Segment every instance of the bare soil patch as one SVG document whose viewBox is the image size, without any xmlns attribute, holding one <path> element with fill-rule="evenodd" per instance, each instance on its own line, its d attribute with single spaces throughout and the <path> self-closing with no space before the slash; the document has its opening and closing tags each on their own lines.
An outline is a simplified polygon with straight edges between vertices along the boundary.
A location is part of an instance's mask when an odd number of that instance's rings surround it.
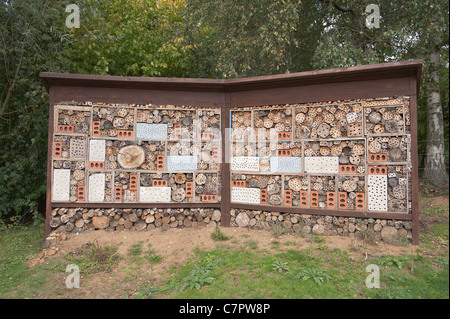
<svg viewBox="0 0 450 319">
<path fill-rule="evenodd" d="M 93 243 L 100 246 L 117 246 L 117 252 L 122 258 L 112 271 L 89 274 L 81 274 L 81 289 L 66 289 L 65 284 L 66 273 L 57 274 L 37 298 L 119 298 L 132 297 L 142 285 L 148 284 L 152 286 L 162 284 L 162 281 L 170 276 L 168 270 L 175 270 L 191 259 L 196 249 L 207 250 L 212 250 L 218 245 L 229 245 L 236 248 L 245 246 L 250 240 L 257 245 L 257 250 L 266 250 L 272 253 L 294 249 L 299 250 L 317 246 L 313 236 L 301 236 L 297 234 L 288 233 L 277 237 L 272 231 L 233 227 L 221 228 L 221 233 L 232 238 L 226 241 L 216 241 L 211 238 L 211 234 L 215 229 L 208 227 L 192 228 L 174 228 L 164 231 L 159 228 L 138 232 L 122 231 L 109 232 L 101 230 L 67 235 L 66 239 L 60 241 L 56 250 L 51 256 L 44 256 L 45 262 L 49 263 L 57 261 L 69 264 L 64 256 Z M 348 252 L 350 258 L 358 260 L 385 255 L 392 255 L 415 254 L 417 247 L 412 245 L 400 246 L 392 245 L 382 242 L 371 244 L 365 243 L 361 240 L 340 236 L 324 236 L 321 243 L 332 249 L 337 248 Z M 429 197 L 421 197 L 419 204 L 422 229 L 428 229 L 429 225 L 439 222 L 448 221 L 448 210 L 449 200 L 448 195 Z M 140 244 L 144 248 L 150 244 L 155 253 L 162 256 L 162 262 L 151 264 L 136 264 L 128 253 L 135 244 Z M 440 209 L 441 213 L 436 214 L 433 209 Z M 321 251 L 317 249 L 317 253 L 327 253 Z"/>
<path fill-rule="evenodd" d="M 139 232 L 122 231 L 118 232 L 94 231 L 77 234 L 72 234 L 64 241 L 60 242 L 58 251 L 51 259 L 64 261 L 63 256 L 89 244 L 95 243 L 100 246 L 114 246 L 118 248 L 117 253 L 124 258 L 119 263 L 112 271 L 81 275 L 80 289 L 65 289 L 65 277 L 69 274 L 63 273 L 58 278 L 54 278 L 45 293 L 41 294 L 38 298 L 118 298 L 131 297 L 143 284 L 159 285 L 161 281 L 169 276 L 167 271 L 171 268 L 178 268 L 191 258 L 196 249 L 211 250 L 217 246 L 225 244 L 240 247 L 250 240 L 257 244 L 257 249 L 275 252 L 285 251 L 289 249 L 304 249 L 318 244 L 309 238 L 293 234 L 284 234 L 277 238 L 269 230 L 257 230 L 245 228 L 221 228 L 222 233 L 233 238 L 227 241 L 220 242 L 212 240 L 211 235 L 213 228 L 201 227 L 203 228 L 190 228 L 170 229 L 166 231 L 155 229 Z M 377 257 L 385 254 L 396 255 L 413 253 L 413 246 L 396 246 L 383 243 L 368 245 L 348 237 L 332 236 L 326 236 L 323 242 L 330 249 L 336 248 L 348 251 L 351 258 L 363 260 L 368 257 Z M 149 243 L 157 254 L 162 256 L 162 262 L 154 264 L 135 265 L 128 254 L 130 248 L 139 243 L 145 248 Z"/>
</svg>

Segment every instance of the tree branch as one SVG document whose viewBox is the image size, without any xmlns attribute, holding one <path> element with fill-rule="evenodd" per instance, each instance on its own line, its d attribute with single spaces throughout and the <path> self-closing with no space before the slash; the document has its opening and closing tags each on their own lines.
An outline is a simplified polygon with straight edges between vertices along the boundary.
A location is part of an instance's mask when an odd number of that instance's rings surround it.
<svg viewBox="0 0 450 319">
<path fill-rule="evenodd" d="M 328 3 L 330 4 L 336 9 L 342 12 L 349 12 L 353 14 L 354 12 L 352 8 L 348 7 L 344 7 L 340 5 L 334 0 L 319 0 L 324 3 Z"/>
<path fill-rule="evenodd" d="M 9 88 L 6 96 L 1 107 L 0 112 L 0 117 L 1 115 L 2 117 L 6 110 L 13 91 L 16 83 L 17 81 L 18 75 L 21 68 L 22 63 L 24 54 L 23 51 L 22 52 L 16 71 L 13 81 Z"/>
</svg>

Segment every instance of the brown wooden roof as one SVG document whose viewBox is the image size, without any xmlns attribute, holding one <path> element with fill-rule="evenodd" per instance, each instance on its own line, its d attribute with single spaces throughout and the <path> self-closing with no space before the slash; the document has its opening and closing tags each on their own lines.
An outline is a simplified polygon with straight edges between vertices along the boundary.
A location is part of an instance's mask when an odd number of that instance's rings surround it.
<svg viewBox="0 0 450 319">
<path fill-rule="evenodd" d="M 183 78 L 148 77 L 112 76 L 98 75 L 40 72 L 40 78 L 47 90 L 52 86 L 106 87 L 111 88 L 150 89 L 166 90 L 193 91 L 233 92 L 292 86 L 300 86 L 329 83 L 386 79 L 413 76 L 417 78 L 417 91 L 418 93 L 421 74 L 422 60 L 411 60 L 409 61 L 394 62 L 339 68 L 282 74 L 229 79 Z"/>
</svg>

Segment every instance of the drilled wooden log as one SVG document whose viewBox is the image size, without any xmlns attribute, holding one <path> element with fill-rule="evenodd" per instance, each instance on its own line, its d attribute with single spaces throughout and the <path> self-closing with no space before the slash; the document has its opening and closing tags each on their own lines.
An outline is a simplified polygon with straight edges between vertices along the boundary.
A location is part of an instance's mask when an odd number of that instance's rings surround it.
<svg viewBox="0 0 450 319">
<path fill-rule="evenodd" d="M 55 228 L 61 225 L 61 222 L 60 217 L 53 217 L 50 221 L 50 223 L 49 223 L 52 228 Z"/>
<path fill-rule="evenodd" d="M 83 219 L 81 218 L 77 219 L 75 222 L 75 226 L 79 228 L 83 227 L 84 225 L 85 224 Z"/>
<path fill-rule="evenodd" d="M 129 219 L 128 219 L 124 221 L 123 226 L 127 229 L 129 229 L 133 226 L 133 222 Z"/>
<path fill-rule="evenodd" d="M 156 220 L 155 219 L 154 215 L 147 215 L 145 219 L 145 222 L 148 224 L 152 223 Z"/>
<path fill-rule="evenodd" d="M 66 213 L 64 216 L 63 214 L 60 218 L 60 219 L 63 224 L 67 224 L 65 223 L 69 222 L 70 218 Z"/>
<path fill-rule="evenodd" d="M 65 231 L 67 232 L 71 232 L 74 228 L 75 227 L 73 223 L 71 222 L 67 222 L 65 225 Z"/>
</svg>

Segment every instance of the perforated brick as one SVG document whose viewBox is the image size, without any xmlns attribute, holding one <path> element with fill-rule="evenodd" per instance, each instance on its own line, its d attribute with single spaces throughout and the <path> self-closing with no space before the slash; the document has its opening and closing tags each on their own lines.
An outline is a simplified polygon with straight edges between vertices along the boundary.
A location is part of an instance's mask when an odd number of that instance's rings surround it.
<svg viewBox="0 0 450 319">
<path fill-rule="evenodd" d="M 194 189 L 193 184 L 195 183 L 191 182 L 186 182 L 185 185 L 186 183 L 185 196 L 188 198 L 190 198 L 194 196 Z"/>
<path fill-rule="evenodd" d="M 369 161 L 372 162 L 384 162 L 388 161 L 388 159 L 387 154 L 381 153 L 377 153 L 375 154 L 369 154 Z"/>
<path fill-rule="evenodd" d="M 105 198 L 105 174 L 103 173 L 96 173 L 98 174 L 94 174 L 90 175 L 88 181 L 89 181 L 88 186 L 88 201 L 91 202 L 103 202 Z"/>
<path fill-rule="evenodd" d="M 138 175 L 136 174 L 130 174 L 130 184 L 129 189 L 132 191 L 136 191 L 138 187 Z"/>
<path fill-rule="evenodd" d="M 198 164 L 198 157 L 196 156 L 167 156 L 167 170 L 170 171 L 188 171 L 197 170 Z"/>
<path fill-rule="evenodd" d="M 104 140 L 100 140 L 94 139 L 89 141 L 89 155 L 88 157 L 89 161 L 96 162 L 104 162 L 105 160 L 106 145 L 106 141 Z"/>
<path fill-rule="evenodd" d="M 240 156 L 236 157 L 232 157 L 231 160 L 231 170 L 238 171 L 259 171 L 260 166 L 259 165 L 259 157 L 247 157 Z"/>
<path fill-rule="evenodd" d="M 91 169 L 104 169 L 105 167 L 105 162 L 95 161 L 90 161 L 88 164 L 88 168 Z"/>
<path fill-rule="evenodd" d="M 162 155 L 157 155 L 156 164 L 157 169 L 158 171 L 162 171 L 165 170 L 165 157 Z"/>
<path fill-rule="evenodd" d="M 204 202 L 217 202 L 217 195 L 201 195 L 201 201 Z"/>
<path fill-rule="evenodd" d="M 310 194 L 310 207 L 314 208 L 318 208 L 319 206 L 319 196 L 318 191 L 311 191 Z"/>
<path fill-rule="evenodd" d="M 114 202 L 119 203 L 123 202 L 122 201 L 122 197 L 123 189 L 121 186 L 117 186 L 115 187 L 114 188 Z"/>
<path fill-rule="evenodd" d="M 69 201 L 70 195 L 70 169 L 55 169 L 53 172 L 52 198 L 53 201 Z"/>
<path fill-rule="evenodd" d="M 308 191 L 302 190 L 300 192 L 300 207 L 308 207 Z"/>
<path fill-rule="evenodd" d="M 74 133 L 74 126 L 72 125 L 57 125 L 57 132 L 60 133 Z"/>
<path fill-rule="evenodd" d="M 139 190 L 139 201 L 143 203 L 167 203 L 171 201 L 171 188 L 169 187 L 140 187 Z"/>
<path fill-rule="evenodd" d="M 267 204 L 268 200 L 267 189 L 260 189 L 260 204 Z"/>
<path fill-rule="evenodd" d="M 173 128 L 173 138 L 176 139 L 182 139 L 182 125 L 180 124 L 175 124 Z"/>
<path fill-rule="evenodd" d="M 347 209 L 347 192 L 338 192 L 338 209 Z"/>
<path fill-rule="evenodd" d="M 85 139 L 81 139 L 71 138 L 70 140 L 69 151 L 70 155 L 68 156 L 71 158 L 85 158 L 86 154 L 86 143 Z"/>
<path fill-rule="evenodd" d="M 53 156 L 56 158 L 61 158 L 62 156 L 62 142 L 54 142 L 54 152 Z"/>
<path fill-rule="evenodd" d="M 163 180 L 156 179 L 152 180 L 152 186 L 155 187 L 167 187 L 168 185 L 168 180 Z"/>
<path fill-rule="evenodd" d="M 86 201 L 86 187 L 84 186 L 78 186 L 77 189 L 77 200 L 78 202 L 82 202 Z"/>
<path fill-rule="evenodd" d="M 247 186 L 247 182 L 246 181 L 238 180 L 233 180 L 232 183 L 232 187 L 243 187 L 245 188 Z"/>
<path fill-rule="evenodd" d="M 254 188 L 250 188 L 232 187 L 231 196 L 232 202 L 237 202 L 255 204 L 259 204 L 260 202 L 260 189 Z"/>
<path fill-rule="evenodd" d="M 198 137 L 198 139 L 204 141 L 213 140 L 214 138 L 214 134 L 211 132 L 199 132 Z"/>
<path fill-rule="evenodd" d="M 292 190 L 285 190 L 284 193 L 284 206 L 292 206 Z"/>
<path fill-rule="evenodd" d="M 278 149 L 277 152 L 277 156 L 280 157 L 288 157 L 292 156 L 292 151 L 289 149 Z"/>
<path fill-rule="evenodd" d="M 221 161 L 220 156 L 220 147 L 216 145 L 215 145 L 213 146 L 212 147 L 212 158 L 214 162 L 219 163 Z"/>
<path fill-rule="evenodd" d="M 368 174 L 371 175 L 387 175 L 387 167 L 385 166 L 369 166 L 368 169 Z"/>
<path fill-rule="evenodd" d="M 305 157 L 304 162 L 305 160 L 305 172 L 310 173 L 338 173 L 339 171 L 339 158 L 337 157 Z"/>
<path fill-rule="evenodd" d="M 100 136 L 100 132 L 101 122 L 99 121 L 93 121 L 92 130 L 92 135 L 93 137 L 97 137 Z"/>
<path fill-rule="evenodd" d="M 327 208 L 330 209 L 335 209 L 336 207 L 336 193 L 334 192 L 327 192 Z"/>
<path fill-rule="evenodd" d="M 355 165 L 339 165 L 339 173 L 347 173 L 352 174 L 357 173 L 357 166 Z"/>
<path fill-rule="evenodd" d="M 387 175 L 368 175 L 368 210 L 373 211 L 387 211 L 388 206 L 387 205 L 388 194 L 387 193 Z"/>
<path fill-rule="evenodd" d="M 133 138 L 134 134 L 135 133 L 131 130 L 117 130 L 117 137 L 120 138 Z"/>
<path fill-rule="evenodd" d="M 278 140 L 292 140 L 292 132 L 279 132 L 277 133 L 278 137 Z"/>
<path fill-rule="evenodd" d="M 356 192 L 355 195 L 356 195 L 355 200 L 355 208 L 358 210 L 364 210 L 365 208 L 365 194 L 361 192 Z"/>
<path fill-rule="evenodd" d="M 146 140 L 163 139 L 167 139 L 168 133 L 168 125 L 166 124 L 141 123 L 140 123 L 136 123 L 136 138 L 139 139 Z"/>
</svg>

